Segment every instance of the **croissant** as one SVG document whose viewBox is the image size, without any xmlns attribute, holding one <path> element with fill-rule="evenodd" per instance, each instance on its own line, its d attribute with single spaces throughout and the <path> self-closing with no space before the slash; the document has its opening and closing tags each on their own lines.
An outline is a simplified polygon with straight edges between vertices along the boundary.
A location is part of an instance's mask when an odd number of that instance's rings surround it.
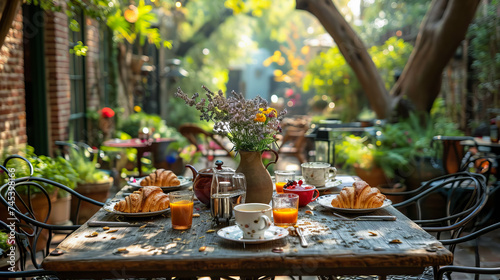
<svg viewBox="0 0 500 280">
<path fill-rule="evenodd" d="M 170 203 L 169 200 L 169 196 L 163 192 L 161 188 L 156 186 L 146 186 L 134 192 L 125 198 L 124 200 L 120 201 L 114 205 L 114 209 L 121 212 L 130 213 L 149 212 L 153 212 L 163 210 L 169 208 Z"/>
<path fill-rule="evenodd" d="M 364 181 L 355 181 L 351 187 L 345 187 L 341 190 L 340 194 L 333 198 L 331 204 L 334 207 L 339 208 L 360 209 L 377 208 L 382 206 L 386 196 L 380 193 L 379 189 L 371 187 Z"/>
<path fill-rule="evenodd" d="M 142 186 L 154 186 L 165 187 L 176 186 L 180 185 L 180 181 L 176 175 L 170 170 L 161 169 L 157 169 L 156 171 L 150 174 L 141 181 L 140 184 Z"/>
</svg>

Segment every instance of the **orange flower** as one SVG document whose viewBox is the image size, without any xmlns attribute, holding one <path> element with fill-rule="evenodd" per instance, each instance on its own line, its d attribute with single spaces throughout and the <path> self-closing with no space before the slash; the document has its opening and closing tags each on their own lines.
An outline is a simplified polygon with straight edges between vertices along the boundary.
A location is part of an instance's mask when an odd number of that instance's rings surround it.
<svg viewBox="0 0 500 280">
<path fill-rule="evenodd" d="M 257 113 L 255 118 L 254 121 L 261 122 L 265 122 L 266 120 L 266 116 L 262 113 Z"/>
</svg>

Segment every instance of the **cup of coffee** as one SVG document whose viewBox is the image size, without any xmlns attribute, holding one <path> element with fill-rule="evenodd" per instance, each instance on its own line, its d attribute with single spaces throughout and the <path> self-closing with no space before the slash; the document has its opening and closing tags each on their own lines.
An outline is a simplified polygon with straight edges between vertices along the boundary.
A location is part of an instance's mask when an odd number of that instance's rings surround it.
<svg viewBox="0 0 500 280">
<path fill-rule="evenodd" d="M 333 180 L 336 176 L 337 170 L 336 168 L 331 166 L 329 163 L 319 162 L 307 162 L 301 164 L 302 173 L 305 183 L 319 187 L 321 186 L 325 186 L 326 183 Z"/>
<path fill-rule="evenodd" d="M 272 215 L 272 208 L 269 204 L 253 203 L 248 203 L 246 204 L 240 204 L 234 207 L 233 210 L 234 212 L 236 225 L 242 230 L 244 239 L 264 239 L 265 231 L 273 224 L 271 219 Z"/>
</svg>

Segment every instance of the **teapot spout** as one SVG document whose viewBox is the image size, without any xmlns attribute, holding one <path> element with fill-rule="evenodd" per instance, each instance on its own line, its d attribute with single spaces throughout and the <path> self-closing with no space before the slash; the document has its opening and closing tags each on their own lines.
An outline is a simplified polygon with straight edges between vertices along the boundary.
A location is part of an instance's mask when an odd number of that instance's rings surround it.
<svg viewBox="0 0 500 280">
<path fill-rule="evenodd" d="M 187 165 L 185 167 L 189 168 L 192 172 L 193 173 L 193 177 L 192 181 L 194 182 L 195 179 L 198 174 L 198 172 L 195 167 L 189 164 L 185 164 Z"/>
</svg>

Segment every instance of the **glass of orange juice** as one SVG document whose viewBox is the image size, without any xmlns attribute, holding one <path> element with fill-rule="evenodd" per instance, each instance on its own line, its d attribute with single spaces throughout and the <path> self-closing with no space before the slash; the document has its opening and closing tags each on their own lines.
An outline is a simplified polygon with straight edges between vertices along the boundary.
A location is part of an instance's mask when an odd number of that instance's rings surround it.
<svg viewBox="0 0 500 280">
<path fill-rule="evenodd" d="M 275 178 L 276 192 L 279 193 L 283 193 L 283 187 L 288 181 L 292 181 L 295 180 L 295 172 L 293 171 L 281 170 L 277 170 L 274 172 Z"/>
<path fill-rule="evenodd" d="M 191 228 L 192 223 L 193 211 L 193 201 L 194 193 L 187 191 L 177 191 L 169 193 L 170 205 L 171 217 L 172 229 L 183 230 Z"/>
<path fill-rule="evenodd" d="M 275 194 L 272 199 L 273 217 L 274 225 L 282 227 L 294 226 L 297 222 L 298 214 L 298 207 L 299 197 L 297 194 L 289 193 L 285 193 L 281 194 Z"/>
</svg>

